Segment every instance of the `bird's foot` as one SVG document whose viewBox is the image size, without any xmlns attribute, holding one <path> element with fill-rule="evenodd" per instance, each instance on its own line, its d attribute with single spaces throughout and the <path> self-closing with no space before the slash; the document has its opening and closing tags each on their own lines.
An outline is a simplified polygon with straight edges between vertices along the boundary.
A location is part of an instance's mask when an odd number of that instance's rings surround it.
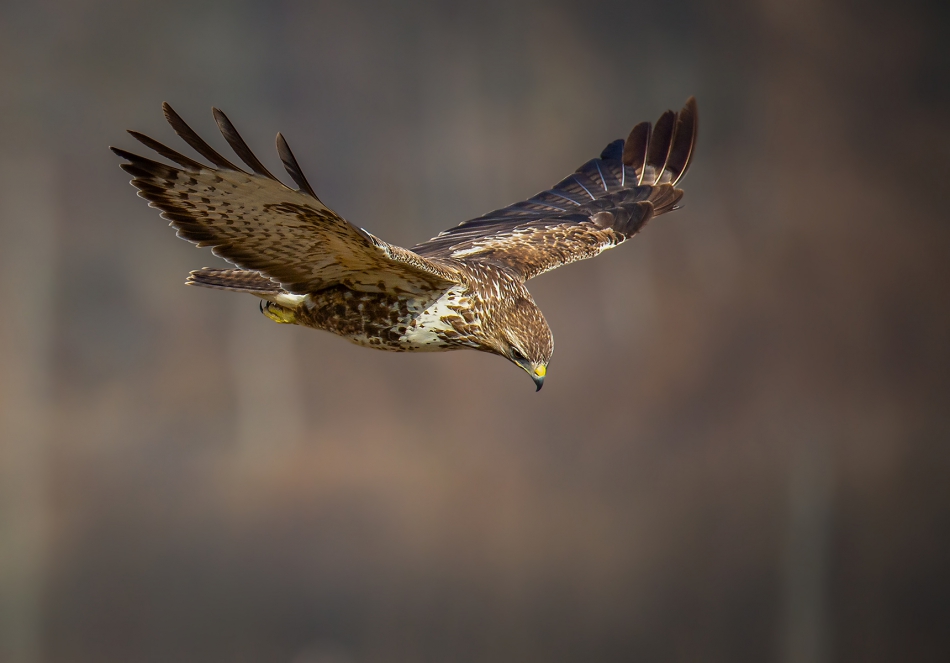
<svg viewBox="0 0 950 663">
<path fill-rule="evenodd" d="M 275 322 L 282 324 L 296 324 L 296 317 L 293 310 L 271 302 L 261 300 L 260 309 L 264 315 Z"/>
</svg>

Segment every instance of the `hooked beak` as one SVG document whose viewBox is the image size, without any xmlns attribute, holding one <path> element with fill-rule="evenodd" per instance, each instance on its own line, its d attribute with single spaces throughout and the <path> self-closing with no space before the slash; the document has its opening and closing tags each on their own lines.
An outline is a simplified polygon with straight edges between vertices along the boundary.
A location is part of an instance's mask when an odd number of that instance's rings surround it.
<svg viewBox="0 0 950 663">
<path fill-rule="evenodd" d="M 518 365 L 524 369 L 532 379 L 536 385 L 536 392 L 542 388 L 546 372 L 546 365 L 543 364 L 535 365 L 527 361 L 517 361 Z"/>
<path fill-rule="evenodd" d="M 546 366 L 542 365 L 537 367 L 532 371 L 529 372 L 532 378 L 536 385 L 536 392 L 540 390 L 543 386 L 544 380 L 546 373 Z"/>
</svg>

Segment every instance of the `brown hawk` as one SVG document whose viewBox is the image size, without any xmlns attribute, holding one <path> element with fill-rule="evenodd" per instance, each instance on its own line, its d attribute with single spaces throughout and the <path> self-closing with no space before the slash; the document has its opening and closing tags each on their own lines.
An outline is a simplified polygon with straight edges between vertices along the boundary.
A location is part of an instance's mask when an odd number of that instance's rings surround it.
<svg viewBox="0 0 950 663">
<path fill-rule="evenodd" d="M 114 147 L 139 194 L 157 208 L 184 239 L 205 247 L 234 265 L 235 269 L 205 268 L 191 272 L 187 284 L 253 294 L 261 299 L 261 311 L 276 322 L 297 324 L 329 331 L 360 345 L 388 351 L 439 351 L 469 348 L 501 355 L 527 372 L 540 390 L 553 352 L 553 337 L 547 322 L 525 286 L 527 280 L 562 265 L 589 258 L 634 236 L 653 217 L 675 209 L 684 192 L 675 187 L 690 165 L 697 133 L 697 103 L 691 97 L 680 112 L 666 111 L 653 126 L 648 121 L 635 126 L 627 138 L 611 142 L 600 155 L 551 188 L 526 200 L 464 222 L 409 250 L 389 244 L 342 218 L 322 203 L 306 179 L 282 134 L 277 135 L 278 154 L 298 190 L 282 184 L 254 155 L 223 112 L 213 108 L 214 118 L 225 139 L 251 172 L 232 163 L 201 139 L 167 103 L 162 108 L 174 131 L 212 166 L 196 161 L 136 131 L 129 134 L 178 167 L 173 167 Z"/>
</svg>

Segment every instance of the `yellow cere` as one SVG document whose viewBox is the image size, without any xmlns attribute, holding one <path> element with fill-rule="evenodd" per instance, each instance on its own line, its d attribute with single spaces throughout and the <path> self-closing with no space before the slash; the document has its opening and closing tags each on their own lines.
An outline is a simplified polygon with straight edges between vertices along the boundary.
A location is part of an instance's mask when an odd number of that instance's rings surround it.
<svg viewBox="0 0 950 663">
<path fill-rule="evenodd" d="M 544 377 L 546 374 L 546 367 L 545 365 L 541 365 L 536 368 L 535 367 L 534 373 L 539 377 Z"/>
</svg>

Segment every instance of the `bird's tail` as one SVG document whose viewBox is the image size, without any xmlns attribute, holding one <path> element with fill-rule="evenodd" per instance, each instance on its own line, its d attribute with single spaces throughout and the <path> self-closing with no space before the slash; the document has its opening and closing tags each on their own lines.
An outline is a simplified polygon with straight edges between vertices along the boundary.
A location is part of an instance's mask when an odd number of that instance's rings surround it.
<svg viewBox="0 0 950 663">
<path fill-rule="evenodd" d="M 216 289 L 249 293 L 259 295 L 275 295 L 281 293 L 282 289 L 277 283 L 255 271 L 236 269 L 204 268 L 190 272 L 185 284 Z"/>
</svg>

